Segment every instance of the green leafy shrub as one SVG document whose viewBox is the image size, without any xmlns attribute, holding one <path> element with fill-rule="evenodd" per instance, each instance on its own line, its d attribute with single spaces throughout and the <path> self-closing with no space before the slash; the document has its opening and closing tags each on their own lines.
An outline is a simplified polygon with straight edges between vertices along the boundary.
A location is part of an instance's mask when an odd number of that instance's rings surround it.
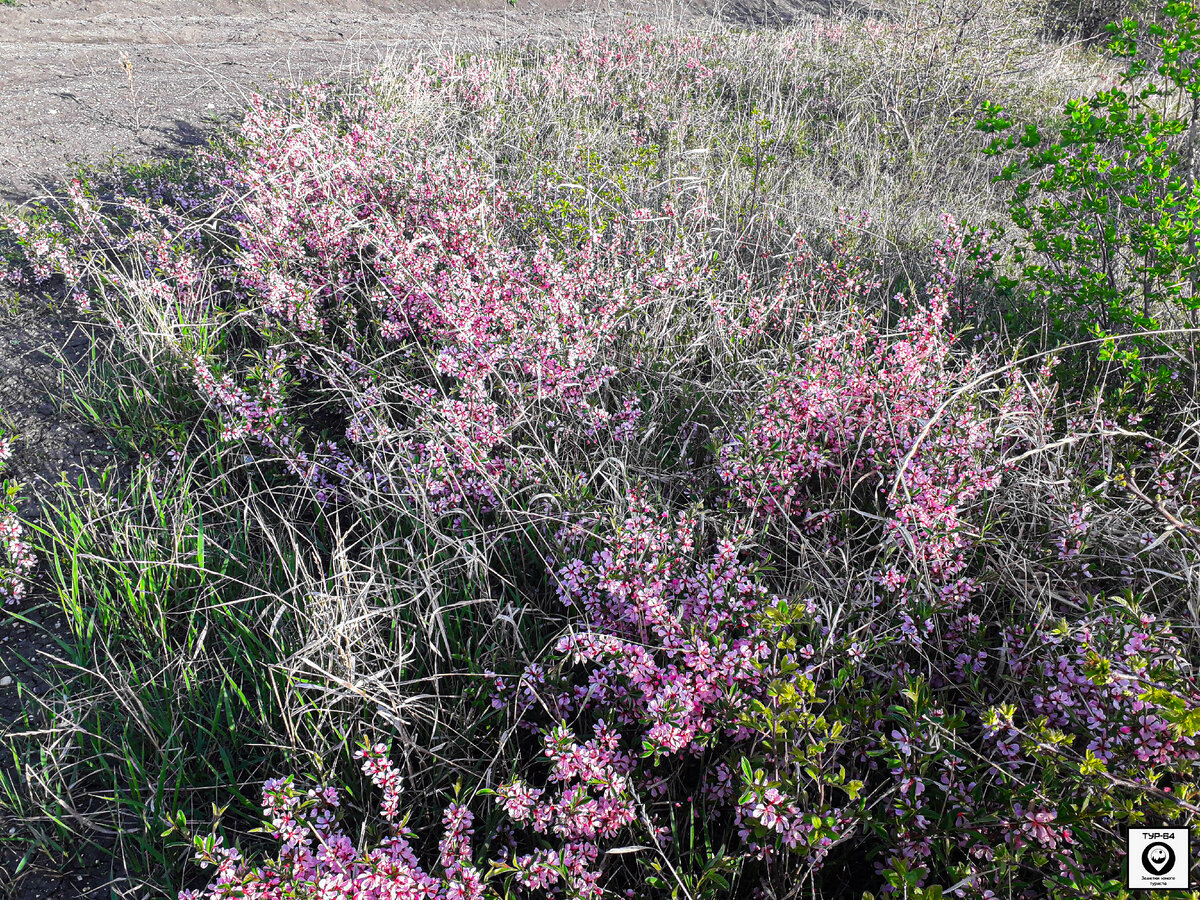
<svg viewBox="0 0 1200 900">
<path fill-rule="evenodd" d="M 1200 302 L 1197 286 L 1197 233 L 1200 228 L 1200 193 L 1195 178 L 1197 117 L 1200 112 L 1200 27 L 1194 2 L 1175 2 L 1164 8 L 1170 26 L 1151 25 L 1144 29 L 1131 19 L 1109 29 L 1115 36 L 1109 47 L 1129 64 L 1113 87 L 1067 103 L 1056 137 L 1045 133 L 1035 124 L 1027 124 L 1022 134 L 1009 134 L 1015 123 L 1003 116 L 1004 108 L 988 103 L 978 128 L 997 136 L 986 151 L 989 156 L 1020 149 L 1019 158 L 1007 164 L 999 178 L 1015 185 L 1008 209 L 1020 236 L 1015 255 L 1035 302 L 1043 306 L 1042 336 L 1052 346 L 1094 337 L 1106 338 L 1101 359 L 1117 359 L 1133 379 L 1148 386 L 1165 384 L 1179 364 L 1175 354 L 1181 344 L 1158 332 L 1192 323 Z M 1165 80 L 1165 86 L 1145 76 L 1150 68 Z M 1118 344 L 1115 338 L 1129 330 L 1135 336 Z M 1014 279 L 1001 279 L 1007 290 L 1017 286 Z M 1188 131 L 1184 147 L 1177 138 Z"/>
</svg>

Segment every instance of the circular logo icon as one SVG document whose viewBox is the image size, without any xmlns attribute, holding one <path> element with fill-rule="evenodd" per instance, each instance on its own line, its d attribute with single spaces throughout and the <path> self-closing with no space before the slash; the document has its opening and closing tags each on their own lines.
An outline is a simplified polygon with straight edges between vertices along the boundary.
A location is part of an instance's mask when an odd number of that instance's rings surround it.
<svg viewBox="0 0 1200 900">
<path fill-rule="evenodd" d="M 1162 842 L 1155 842 L 1147 845 L 1144 849 L 1141 857 L 1144 868 L 1149 872 L 1155 875 L 1164 875 L 1172 869 L 1175 863 L 1175 852 L 1171 846 Z"/>
</svg>

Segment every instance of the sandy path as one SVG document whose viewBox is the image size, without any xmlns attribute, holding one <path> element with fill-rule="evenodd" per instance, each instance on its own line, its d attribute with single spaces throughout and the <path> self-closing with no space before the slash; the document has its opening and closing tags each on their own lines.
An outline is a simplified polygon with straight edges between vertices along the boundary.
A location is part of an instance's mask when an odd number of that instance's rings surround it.
<svg viewBox="0 0 1200 900">
<path fill-rule="evenodd" d="M 207 127 L 235 109 L 250 88 L 268 89 L 289 78 L 324 77 L 366 69 L 391 47 L 403 54 L 440 47 L 480 47 L 528 33 L 551 39 L 595 27 L 605 31 L 636 19 L 692 20 L 699 11 L 676 0 L 641 4 L 619 0 L 519 0 L 514 7 L 501 0 L 471 0 L 398 3 L 385 0 L 307 0 L 287 4 L 262 0 L 19 0 L 21 7 L 0 6 L 0 197 L 19 201 L 39 192 L 39 184 L 61 177 L 73 161 L 103 162 L 114 149 L 132 159 L 174 151 L 200 141 Z"/>
</svg>

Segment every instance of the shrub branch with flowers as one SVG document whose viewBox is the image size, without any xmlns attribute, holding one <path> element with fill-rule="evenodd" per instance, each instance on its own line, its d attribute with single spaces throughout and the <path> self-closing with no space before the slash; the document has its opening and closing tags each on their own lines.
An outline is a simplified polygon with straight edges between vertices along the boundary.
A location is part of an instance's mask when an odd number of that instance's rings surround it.
<svg viewBox="0 0 1200 900">
<path fill-rule="evenodd" d="M 53 227 L 9 217 L 32 280 L 58 279 L 120 352 L 140 362 L 120 377 L 160 387 L 156 408 L 175 472 L 206 464 L 229 484 L 271 483 L 270 504 L 249 490 L 220 555 L 239 562 L 218 572 L 202 550 L 175 563 L 204 578 L 214 605 L 248 590 L 278 601 L 250 625 L 298 643 L 270 674 L 283 744 L 297 695 L 329 727 L 329 748 L 290 746 L 277 765 L 316 761 L 312 778 L 270 776 L 262 790 L 265 836 L 227 844 L 214 827 L 191 845 L 206 871 L 183 898 L 850 897 L 1093 897 L 1119 895 L 1122 828 L 1195 821 L 1200 695 L 1187 616 L 1197 570 L 1197 433 L 1184 406 L 1164 442 L 1136 417 L 1063 392 L 1052 358 L 968 328 L 994 261 L 949 213 L 904 292 L 861 251 L 872 217 L 844 214 L 821 251 L 762 199 L 789 184 L 771 154 L 830 111 L 801 86 L 795 35 L 769 46 L 761 36 L 663 39 L 638 29 L 549 51 L 527 46 L 514 58 L 446 58 L 346 90 L 308 86 L 283 105 L 254 98 L 241 126 L 197 158 L 186 180 L 110 195 L 73 183 Z M 744 109 L 734 56 L 768 49 L 796 90 L 778 125 Z M 693 172 L 692 130 L 713 126 L 702 115 L 737 126 L 724 208 L 713 171 Z M 295 580 L 269 585 L 252 560 L 269 549 Z M 355 757 L 368 789 L 341 753 L 352 734 L 367 735 Z M 196 811 L 169 816 L 176 833 L 195 829 Z M 543 123 L 529 111 L 546 95 L 559 104 Z M 535 152 L 558 139 L 566 149 L 549 165 Z M 383 793 L 376 821 L 359 787 Z M 205 638 L 185 630 L 184 650 L 199 655 Z M 232 519 L 223 494 L 205 515 Z M 811 39 L 838 45 L 846 31 L 822 31 Z"/>
<path fill-rule="evenodd" d="M 21 486 L 9 479 L 2 479 L 0 483 L 0 596 L 6 604 L 15 604 L 24 597 L 27 589 L 27 579 L 36 566 L 36 560 L 30 543 L 25 539 L 23 527 L 18 517 L 14 501 Z M 4 475 L 6 464 L 12 456 L 13 437 L 0 432 L 0 476 Z"/>
</svg>

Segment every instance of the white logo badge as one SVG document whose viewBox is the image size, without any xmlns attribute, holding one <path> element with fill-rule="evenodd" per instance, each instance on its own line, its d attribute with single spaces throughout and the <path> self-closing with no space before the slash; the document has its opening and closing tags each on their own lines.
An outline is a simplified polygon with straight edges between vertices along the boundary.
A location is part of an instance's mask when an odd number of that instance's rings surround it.
<svg viewBox="0 0 1200 900">
<path fill-rule="evenodd" d="M 1129 828 L 1127 836 L 1127 858 L 1128 868 L 1127 889 L 1185 889 L 1189 887 L 1190 851 L 1190 836 L 1187 828 Z"/>
</svg>

